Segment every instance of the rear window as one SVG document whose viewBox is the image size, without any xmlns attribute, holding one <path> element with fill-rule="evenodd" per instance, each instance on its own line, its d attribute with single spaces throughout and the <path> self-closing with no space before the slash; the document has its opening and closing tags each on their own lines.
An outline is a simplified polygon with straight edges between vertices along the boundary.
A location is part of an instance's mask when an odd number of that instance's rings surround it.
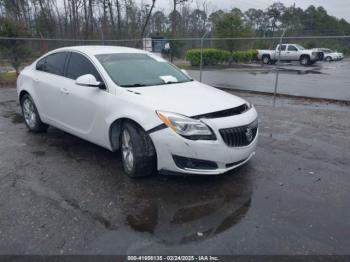
<svg viewBox="0 0 350 262">
<path fill-rule="evenodd" d="M 286 45 L 281 45 L 283 46 L 279 46 L 278 49 L 278 50 L 285 51 L 286 49 Z"/>
</svg>

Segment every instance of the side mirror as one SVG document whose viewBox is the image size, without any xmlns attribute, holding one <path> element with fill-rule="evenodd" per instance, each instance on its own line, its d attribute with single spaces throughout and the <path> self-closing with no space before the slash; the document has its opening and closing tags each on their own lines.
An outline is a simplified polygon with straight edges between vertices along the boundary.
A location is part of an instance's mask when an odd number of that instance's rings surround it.
<svg viewBox="0 0 350 262">
<path fill-rule="evenodd" d="M 77 78 L 75 82 L 78 85 L 92 87 L 96 87 L 98 88 L 105 89 L 105 86 L 103 82 L 101 82 L 97 81 L 95 77 L 91 74 L 85 74 L 87 75 L 83 75 Z"/>
</svg>

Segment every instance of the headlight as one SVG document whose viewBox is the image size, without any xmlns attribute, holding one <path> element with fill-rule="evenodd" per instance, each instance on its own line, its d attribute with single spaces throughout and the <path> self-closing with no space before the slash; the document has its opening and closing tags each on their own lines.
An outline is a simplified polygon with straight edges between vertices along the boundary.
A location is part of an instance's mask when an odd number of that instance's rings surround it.
<svg viewBox="0 0 350 262">
<path fill-rule="evenodd" d="M 210 128 L 200 120 L 190 118 L 183 115 L 178 114 L 169 112 L 160 111 L 156 111 L 159 117 L 167 126 L 180 135 L 186 138 L 193 140 L 215 140 L 216 138 Z"/>
</svg>

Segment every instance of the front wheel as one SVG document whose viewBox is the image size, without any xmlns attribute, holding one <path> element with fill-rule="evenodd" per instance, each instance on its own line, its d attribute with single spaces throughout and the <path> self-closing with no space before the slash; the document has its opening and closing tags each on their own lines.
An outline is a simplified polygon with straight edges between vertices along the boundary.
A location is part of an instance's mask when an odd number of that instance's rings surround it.
<svg viewBox="0 0 350 262">
<path fill-rule="evenodd" d="M 22 110 L 22 114 L 24 118 L 25 123 L 29 130 L 33 132 L 43 132 L 47 130 L 48 126 L 41 121 L 38 111 L 33 100 L 29 94 L 25 94 L 21 99 L 20 103 L 21 105 Z"/>
<path fill-rule="evenodd" d="M 332 60 L 332 58 L 331 57 L 327 57 L 324 59 L 328 62 L 331 62 Z"/>
<path fill-rule="evenodd" d="M 133 123 L 127 122 L 123 125 L 121 136 L 121 155 L 124 172 L 129 176 L 134 178 L 135 177 L 149 176 L 155 171 L 156 165 L 156 156 L 155 149 L 151 140 L 148 134 L 140 127 Z"/>
</svg>

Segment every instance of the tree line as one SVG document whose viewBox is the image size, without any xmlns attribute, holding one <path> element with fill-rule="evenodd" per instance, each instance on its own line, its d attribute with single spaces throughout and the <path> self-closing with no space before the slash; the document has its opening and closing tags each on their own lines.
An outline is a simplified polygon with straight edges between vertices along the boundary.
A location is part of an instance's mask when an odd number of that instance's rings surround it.
<svg viewBox="0 0 350 262">
<path fill-rule="evenodd" d="M 316 7 L 312 5 L 305 9 L 293 6 L 286 6 L 280 2 L 275 2 L 263 10 L 252 8 L 245 11 L 235 8 L 228 10 L 210 10 L 209 0 L 199 0 L 195 3 L 191 0 L 171 0 L 168 10 L 162 10 L 156 7 L 162 0 L 142 0 L 145 4 L 141 6 L 137 4 L 135 0 L 0 0 L 0 37 L 31 37 L 73 39 L 109 39 L 137 39 L 152 36 L 163 36 L 167 38 L 185 37 L 192 38 L 200 38 L 206 31 L 210 31 L 209 37 L 225 38 L 244 37 L 258 37 L 265 38 L 279 36 L 283 30 L 287 29 L 287 36 L 315 36 L 350 35 L 350 24 L 346 20 L 329 15 L 323 7 Z M 20 63 L 21 57 L 25 57 L 30 50 L 24 48 L 24 41 L 16 40 L 0 40 L 0 48 L 3 56 L 12 57 L 16 69 Z M 245 48 L 271 47 L 271 43 L 267 44 L 263 41 L 255 41 L 248 44 L 238 41 L 226 40 L 213 43 L 209 42 L 210 46 L 221 47 L 229 51 Z M 309 40 L 302 43 L 310 47 L 314 47 L 321 44 L 336 48 L 345 52 L 350 52 L 349 40 L 336 41 L 331 39 L 322 42 Z M 173 55 L 180 56 L 184 53 L 179 51 L 192 47 L 198 47 L 198 40 L 193 40 L 188 43 L 172 42 Z"/>
<path fill-rule="evenodd" d="M 209 4 L 207 0 L 197 0 L 196 4 L 188 0 L 172 0 L 172 4 L 167 12 L 160 10 L 156 10 L 157 2 L 165 0 L 144 0 L 145 4 L 141 6 L 137 5 L 135 0 L 0 0 L 0 18 L 21 25 L 22 29 L 20 33 L 28 36 L 37 37 L 41 35 L 46 38 L 109 39 L 141 38 L 146 36 L 159 35 L 173 36 L 200 37 L 205 33 L 207 23 L 211 24 L 212 36 L 221 37 L 254 36 L 263 37 L 276 36 L 282 28 L 288 28 L 289 35 L 350 35 L 350 24 L 344 19 L 339 19 L 329 15 L 323 7 L 310 6 L 304 10 L 298 7 L 286 6 L 280 2 L 276 2 L 269 6 L 265 10 L 252 8 L 244 12 L 237 8 L 228 11 L 220 10 L 209 12 Z M 1 36 L 5 33 L 2 29 Z"/>
</svg>

